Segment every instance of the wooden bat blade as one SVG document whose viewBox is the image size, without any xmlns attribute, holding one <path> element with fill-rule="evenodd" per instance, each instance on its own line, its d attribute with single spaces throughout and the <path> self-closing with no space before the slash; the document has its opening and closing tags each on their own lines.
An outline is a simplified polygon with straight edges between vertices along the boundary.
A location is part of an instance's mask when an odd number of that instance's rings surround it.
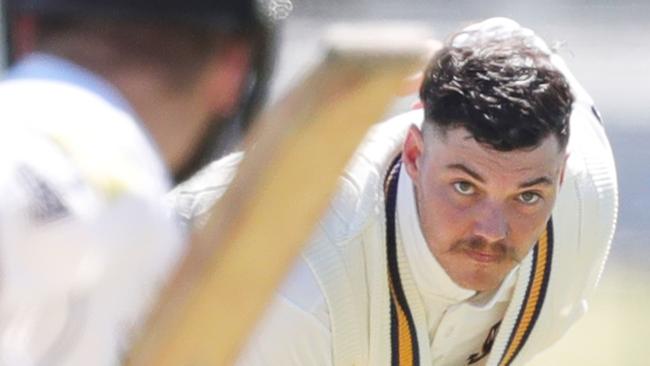
<svg viewBox="0 0 650 366">
<path fill-rule="evenodd" d="M 340 173 L 370 125 L 382 117 L 399 85 L 406 76 L 420 67 L 426 50 L 420 33 L 408 33 L 397 50 L 389 45 L 355 47 L 353 42 L 340 47 L 335 45 L 324 60 L 308 77 L 273 108 L 264 114 L 249 136 L 247 153 L 230 188 L 216 204 L 205 227 L 195 233 L 189 252 L 175 276 L 163 292 L 159 303 L 126 362 L 131 366 L 168 365 L 224 365 L 232 363 L 250 331 L 299 251 L 311 234 L 315 224 L 328 204 Z"/>
</svg>

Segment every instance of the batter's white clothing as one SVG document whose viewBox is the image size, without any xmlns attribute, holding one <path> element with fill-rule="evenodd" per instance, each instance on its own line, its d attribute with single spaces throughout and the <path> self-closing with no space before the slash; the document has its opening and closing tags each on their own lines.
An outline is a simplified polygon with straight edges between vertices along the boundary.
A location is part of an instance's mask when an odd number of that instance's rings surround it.
<svg viewBox="0 0 650 366">
<path fill-rule="evenodd" d="M 99 77 L 68 61 L 46 54 L 34 54 L 10 69 L 0 88 L 0 366 L 61 365 L 117 365 L 160 284 L 180 253 L 182 241 L 180 231 L 161 200 L 170 187 L 170 178 L 150 138 L 127 103 L 116 89 Z"/>
</svg>

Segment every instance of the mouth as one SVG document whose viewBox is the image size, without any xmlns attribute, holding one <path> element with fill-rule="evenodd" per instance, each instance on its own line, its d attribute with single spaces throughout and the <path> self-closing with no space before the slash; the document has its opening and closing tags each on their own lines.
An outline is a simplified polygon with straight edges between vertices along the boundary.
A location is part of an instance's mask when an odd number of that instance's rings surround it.
<svg viewBox="0 0 650 366">
<path fill-rule="evenodd" d="M 468 249 L 466 252 L 467 256 L 479 263 L 484 264 L 490 264 L 497 263 L 501 261 L 502 255 L 497 254 L 478 250 L 474 250 Z"/>
</svg>

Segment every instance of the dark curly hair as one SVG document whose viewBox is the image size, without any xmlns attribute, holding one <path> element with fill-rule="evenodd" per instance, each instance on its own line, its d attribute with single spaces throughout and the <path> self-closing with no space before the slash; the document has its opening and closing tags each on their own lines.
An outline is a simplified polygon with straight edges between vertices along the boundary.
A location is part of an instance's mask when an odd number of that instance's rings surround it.
<svg viewBox="0 0 650 366">
<path fill-rule="evenodd" d="M 567 81 L 561 72 L 551 63 L 549 50 L 529 31 L 513 31 L 506 36 L 473 30 L 456 33 L 434 57 L 427 69 L 420 90 L 420 97 L 424 105 L 426 122 L 443 131 L 458 127 L 466 128 L 477 141 L 500 151 L 535 148 L 550 134 L 555 135 L 562 149 L 566 146 L 569 135 L 569 119 L 574 99 Z"/>
</svg>

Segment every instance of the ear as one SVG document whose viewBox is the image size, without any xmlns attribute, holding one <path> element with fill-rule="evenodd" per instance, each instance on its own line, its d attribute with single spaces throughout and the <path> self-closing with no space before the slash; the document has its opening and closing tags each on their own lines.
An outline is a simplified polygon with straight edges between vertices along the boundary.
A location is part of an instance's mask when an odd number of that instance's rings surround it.
<svg viewBox="0 0 650 366">
<path fill-rule="evenodd" d="M 212 111 L 216 114 L 222 116 L 228 116 L 233 114 L 238 106 L 240 98 L 246 86 L 249 70 L 251 63 L 251 51 L 250 47 L 247 43 L 239 41 L 234 41 L 225 45 L 215 52 L 206 72 L 204 81 L 206 87 L 205 92 L 206 102 Z"/>
<path fill-rule="evenodd" d="M 417 126 L 411 125 L 404 142 L 402 152 L 402 161 L 409 175 L 413 181 L 416 181 L 419 175 L 422 157 L 424 153 L 424 146 L 422 132 Z"/>
</svg>

